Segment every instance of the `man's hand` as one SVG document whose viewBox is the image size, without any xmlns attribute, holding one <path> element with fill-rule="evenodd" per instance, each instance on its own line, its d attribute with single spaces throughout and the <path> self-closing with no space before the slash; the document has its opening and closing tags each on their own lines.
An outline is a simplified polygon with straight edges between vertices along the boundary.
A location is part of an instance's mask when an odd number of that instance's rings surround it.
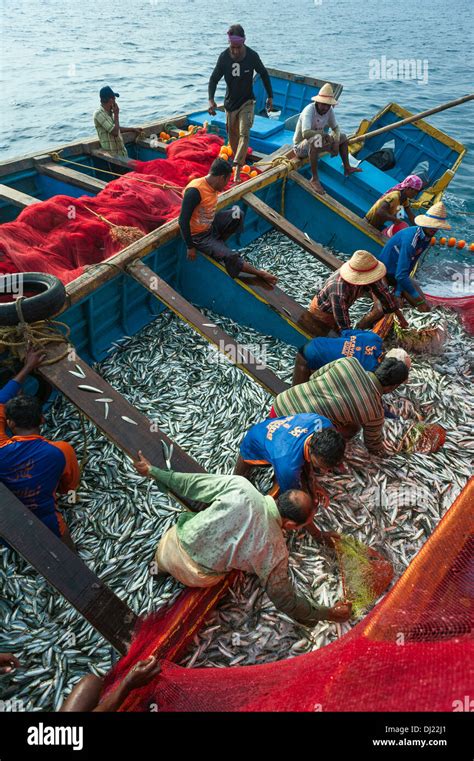
<svg viewBox="0 0 474 761">
<path fill-rule="evenodd" d="M 125 677 L 123 680 L 127 687 L 132 690 L 149 684 L 153 679 L 161 670 L 161 665 L 154 656 L 150 656 L 146 659 L 138 662 Z"/>
<path fill-rule="evenodd" d="M 210 99 L 209 102 L 208 109 L 208 113 L 213 116 L 216 114 L 217 105 L 215 101 L 216 100 Z"/>
<path fill-rule="evenodd" d="M 272 97 L 268 97 L 266 101 L 266 108 L 267 112 L 269 112 L 273 110 L 273 99 Z"/>
<path fill-rule="evenodd" d="M 0 674 L 4 674 L 9 673 L 20 666 L 20 662 L 13 654 L 9 653 L 0 653 Z"/>
<path fill-rule="evenodd" d="M 118 103 L 115 101 L 112 107 L 112 112 L 114 116 L 114 117 L 118 118 L 120 109 Z"/>
<path fill-rule="evenodd" d="M 407 329 L 409 327 L 409 323 L 408 323 L 400 309 L 395 309 L 395 314 L 400 324 L 400 325 L 403 329 Z"/>
<path fill-rule="evenodd" d="M 322 543 L 329 547 L 334 548 L 336 541 L 340 540 L 341 536 L 339 533 L 331 531 L 325 532 L 321 532 L 319 539 Z"/>
<path fill-rule="evenodd" d="M 352 603 L 345 603 L 339 602 L 331 608 L 329 608 L 329 614 L 325 617 L 329 620 L 335 622 L 342 623 L 346 621 L 351 617 L 352 613 Z"/>
<path fill-rule="evenodd" d="M 330 503 L 330 497 L 327 491 L 322 487 L 318 483 L 311 483 L 311 497 L 312 495 L 314 505 L 319 508 L 319 507 L 322 504 L 326 510 Z"/>
<path fill-rule="evenodd" d="M 138 453 L 138 459 L 133 462 L 134 466 L 139 474 L 145 477 L 149 476 L 150 472 L 150 468 L 152 467 L 151 463 L 148 459 L 144 457 L 141 449 Z"/>
<path fill-rule="evenodd" d="M 431 307 L 429 305 L 426 301 L 422 301 L 416 304 L 416 310 L 424 313 L 429 312 L 431 311 Z"/>
<path fill-rule="evenodd" d="M 36 349 L 31 346 L 28 346 L 26 354 L 24 364 L 24 369 L 30 372 L 37 368 L 44 360 L 46 358 L 46 354 L 43 349 Z"/>
<path fill-rule="evenodd" d="M 192 248 L 187 249 L 187 259 L 193 261 L 195 260 L 197 255 L 196 253 L 196 249 L 194 247 Z"/>
</svg>

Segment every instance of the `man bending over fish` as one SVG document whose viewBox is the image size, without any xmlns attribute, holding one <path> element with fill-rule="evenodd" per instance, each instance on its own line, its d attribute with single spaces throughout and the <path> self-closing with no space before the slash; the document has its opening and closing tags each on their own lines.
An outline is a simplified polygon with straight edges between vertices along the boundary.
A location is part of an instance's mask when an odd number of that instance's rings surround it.
<svg viewBox="0 0 474 761">
<path fill-rule="evenodd" d="M 330 498 L 318 483 L 315 471 L 326 471 L 340 464 L 345 453 L 345 441 L 342 435 L 335 430 L 331 422 L 325 417 L 315 414 L 298 414 L 290 416 L 267 420 L 252 426 L 243 439 L 234 473 L 247 477 L 254 466 L 273 465 L 276 485 L 270 492 L 272 496 L 293 489 L 301 489 L 311 496 L 317 508 L 321 498 L 328 504 Z M 325 538 L 313 523 L 309 528 L 315 539 Z"/>
<path fill-rule="evenodd" d="M 276 500 L 272 496 L 263 495 L 245 478 L 237 476 L 183 473 L 156 468 L 140 453 L 135 465 L 139 474 L 155 479 L 161 491 L 171 491 L 180 496 L 210 505 L 199 513 L 183 512 L 175 525 L 163 535 L 156 550 L 155 561 L 159 576 L 169 574 L 189 587 L 213 587 L 233 569 L 256 574 L 269 597 L 278 609 L 301 624 L 312 626 L 322 620 L 345 622 L 351 615 L 351 604 L 339 603 L 332 607 L 321 607 L 312 600 L 298 593 L 289 577 L 288 550 L 283 531 L 300 530 L 312 523 L 316 508 L 310 496 L 302 491 L 293 489 L 285 492 Z"/>
<path fill-rule="evenodd" d="M 378 259 L 385 265 L 387 272 L 386 278 L 389 285 L 394 287 L 394 297 L 401 299 L 405 299 L 420 312 L 429 312 L 430 308 L 418 283 L 411 277 L 411 273 L 416 265 L 421 255 L 430 245 L 432 236 L 439 230 L 448 230 L 452 227 L 447 221 L 446 208 L 442 202 L 438 202 L 425 212 L 415 217 L 415 226 L 400 230 L 389 240 L 378 255 Z"/>
<path fill-rule="evenodd" d="M 321 151 L 330 151 L 333 156 L 340 155 L 344 166 L 344 174 L 348 176 L 353 173 L 363 171 L 359 168 L 351 166 L 349 160 L 347 136 L 340 132 L 333 109 L 337 102 L 330 84 L 326 83 L 321 88 L 318 94 L 312 98 L 312 102 L 304 108 L 299 117 L 293 139 L 293 149 L 298 158 L 309 158 L 312 173 L 311 184 L 318 194 L 324 195 L 325 191 L 319 180 L 317 166 Z M 331 135 L 326 132 L 327 128 L 331 129 Z"/>
<path fill-rule="evenodd" d="M 20 394 L 23 382 L 30 373 L 39 366 L 45 357 L 44 353 L 29 348 L 23 369 L 0 390 L 0 481 L 27 507 L 71 549 L 75 549 L 71 536 L 64 520 L 56 505 L 56 491 L 63 494 L 74 493 L 79 485 L 80 474 L 76 455 L 71 445 L 64 441 L 51 441 L 41 436 L 40 431 L 42 420 L 41 405 L 36 397 Z M 9 436 L 6 431 L 7 425 L 14 436 Z"/>
<path fill-rule="evenodd" d="M 265 270 L 257 269 L 240 257 L 238 253 L 230 249 L 225 242 L 230 236 L 242 230 L 243 224 L 243 211 L 237 206 L 227 210 L 216 211 L 219 192 L 223 191 L 227 184 L 232 170 L 230 164 L 225 160 L 218 158 L 212 163 L 209 173 L 206 177 L 192 180 L 187 186 L 184 193 L 179 221 L 180 230 L 187 247 L 188 260 L 196 260 L 196 249 L 209 255 L 224 265 L 229 275 L 234 278 L 244 271 L 263 279 L 272 287 L 277 283 L 277 277 Z"/>
<path fill-rule="evenodd" d="M 375 304 L 372 310 L 359 321 L 358 328 L 365 329 L 372 327 L 386 313 L 395 313 L 402 327 L 407 328 L 408 324 L 402 314 L 397 301 L 389 291 L 388 287 L 384 280 L 386 269 L 385 265 L 369 252 L 364 250 L 357 250 L 351 258 L 330 276 L 312 300 L 308 308 L 309 313 L 326 325 L 331 330 L 339 332 L 352 328 L 349 309 L 357 299 L 367 295 L 371 297 Z"/>
<path fill-rule="evenodd" d="M 384 359 L 374 372 L 366 372 L 356 358 L 352 357 L 339 359 L 326 365 L 314 373 L 308 382 L 292 387 L 278 395 L 270 412 L 271 418 L 310 412 L 316 413 L 329 419 L 338 431 L 347 438 L 354 436 L 362 427 L 365 444 L 370 453 L 380 456 L 388 454 L 383 437 L 384 411 L 382 396 L 394 390 L 407 380 L 409 372 L 406 363 L 392 357 Z"/>
<path fill-rule="evenodd" d="M 346 357 L 355 357 L 366 371 L 374 371 L 383 359 L 383 338 L 376 333 L 368 330 L 349 329 L 341 331 L 340 337 L 317 337 L 310 340 L 299 349 L 296 358 L 292 382 L 293 386 L 307 382 L 313 372 L 335 360 Z M 409 356 L 402 348 L 395 348 L 386 353 L 386 357 L 394 357 L 405 362 L 410 370 L 411 364 Z"/>
</svg>

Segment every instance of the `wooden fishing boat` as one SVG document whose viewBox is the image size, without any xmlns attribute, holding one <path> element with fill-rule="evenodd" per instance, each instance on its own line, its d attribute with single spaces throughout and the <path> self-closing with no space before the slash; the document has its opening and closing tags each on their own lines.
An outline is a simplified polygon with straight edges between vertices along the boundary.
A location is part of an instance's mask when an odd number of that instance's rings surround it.
<svg viewBox="0 0 474 761">
<path fill-rule="evenodd" d="M 205 308 L 297 347 L 303 338 L 324 333 L 324 327 L 309 317 L 307 310 L 278 288 L 269 291 L 265 284 L 245 275 L 233 281 L 219 263 L 201 254 L 197 263 L 188 261 L 175 218 L 66 285 L 66 304 L 61 317 L 71 329 L 70 341 L 76 352 L 72 367 L 70 356 L 41 368 L 41 375 L 73 403 L 130 457 L 136 455 L 138 440 L 144 454 L 162 462 L 149 422 L 87 365 L 104 357 L 118 339 L 136 333 L 165 309 L 170 309 L 213 344 L 235 345 L 235 363 L 271 393 L 277 394 L 286 386 L 270 369 L 260 370 L 248 355 L 244 360 L 234 340 L 215 325 L 210 325 L 200 309 Z M 422 121 L 394 128 L 389 134 L 394 143 L 395 167 L 385 172 L 372 165 L 367 158 L 385 144 L 385 133 L 353 145 L 353 157 L 364 162 L 364 173 L 347 179 L 342 175 L 339 158 L 322 157 L 320 177 L 330 192 L 322 198 L 309 185 L 307 165 L 295 160 L 289 165 L 295 117 L 324 82 L 270 69 L 278 118 L 263 117 L 264 89 L 258 76 L 255 81 L 256 117 L 250 144 L 261 174 L 220 195 L 219 209 L 238 203 L 247 210 L 245 229 L 239 245 L 248 245 L 273 227 L 288 237 L 328 267 L 328 273 L 342 265 L 335 253 L 349 254 L 360 247 L 376 253 L 383 242 L 380 234 L 361 218 L 374 201 L 388 187 L 423 164 L 429 181 L 420 202 L 426 206 L 441 195 L 454 175 L 465 151 L 461 144 Z M 53 535 L 50 533 L 8 492 L 0 518 L 0 534 L 58 589 L 119 651 L 124 652 L 136 616 Z M 42 155 L 31 155 L 0 164 L 0 218 L 4 223 L 14 219 L 21 209 L 60 193 L 74 197 L 97 194 L 109 180 L 131 169 L 127 162 L 101 153 L 95 138 L 58 147 Z M 154 136 L 169 128 L 170 118 L 142 126 L 144 136 L 136 142 L 126 142 L 130 158 L 146 161 L 165 156 L 166 145 Z M 222 107 L 212 121 L 206 112 L 179 115 L 171 121 L 178 130 L 208 122 L 223 136 L 224 115 Z M 362 121 L 357 136 L 388 125 L 409 113 L 390 103 L 371 120 Z M 200 466 L 176 445 L 173 466 L 180 470 L 201 470 Z M 80 389 L 79 384 L 96 389 L 112 400 L 114 413 L 104 418 L 104 405 L 98 405 L 96 395 Z M 203 614 L 226 587 L 227 581 L 203 607 Z M 57 347 L 48 347 L 48 356 L 54 359 Z M 333 83 L 338 97 L 343 87 Z M 169 443 L 169 438 L 158 430 L 159 436 Z"/>
</svg>

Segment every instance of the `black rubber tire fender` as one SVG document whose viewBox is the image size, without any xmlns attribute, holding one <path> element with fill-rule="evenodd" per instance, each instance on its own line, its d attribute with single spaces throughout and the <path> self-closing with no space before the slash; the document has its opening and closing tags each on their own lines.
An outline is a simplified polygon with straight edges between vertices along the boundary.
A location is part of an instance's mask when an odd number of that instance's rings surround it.
<svg viewBox="0 0 474 761">
<path fill-rule="evenodd" d="M 33 291 L 34 295 L 25 297 L 20 304 L 24 318 L 27 323 L 31 323 L 47 319 L 58 313 L 66 302 L 66 291 L 64 286 L 58 278 L 48 273 L 16 273 L 12 275 L 4 275 L 0 277 L 0 295 L 8 294 L 8 279 L 22 277 L 23 292 Z M 0 326 L 13 326 L 19 323 L 15 301 L 0 303 Z"/>
</svg>

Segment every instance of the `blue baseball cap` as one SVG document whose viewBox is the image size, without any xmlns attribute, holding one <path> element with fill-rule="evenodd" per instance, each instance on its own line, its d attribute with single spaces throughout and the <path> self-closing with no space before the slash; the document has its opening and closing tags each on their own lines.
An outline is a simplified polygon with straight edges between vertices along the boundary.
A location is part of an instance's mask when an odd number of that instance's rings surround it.
<svg viewBox="0 0 474 761">
<path fill-rule="evenodd" d="M 118 93 L 114 92 L 110 86 L 105 86 L 100 89 L 100 100 L 102 101 L 106 101 L 113 97 L 119 97 Z"/>
</svg>

